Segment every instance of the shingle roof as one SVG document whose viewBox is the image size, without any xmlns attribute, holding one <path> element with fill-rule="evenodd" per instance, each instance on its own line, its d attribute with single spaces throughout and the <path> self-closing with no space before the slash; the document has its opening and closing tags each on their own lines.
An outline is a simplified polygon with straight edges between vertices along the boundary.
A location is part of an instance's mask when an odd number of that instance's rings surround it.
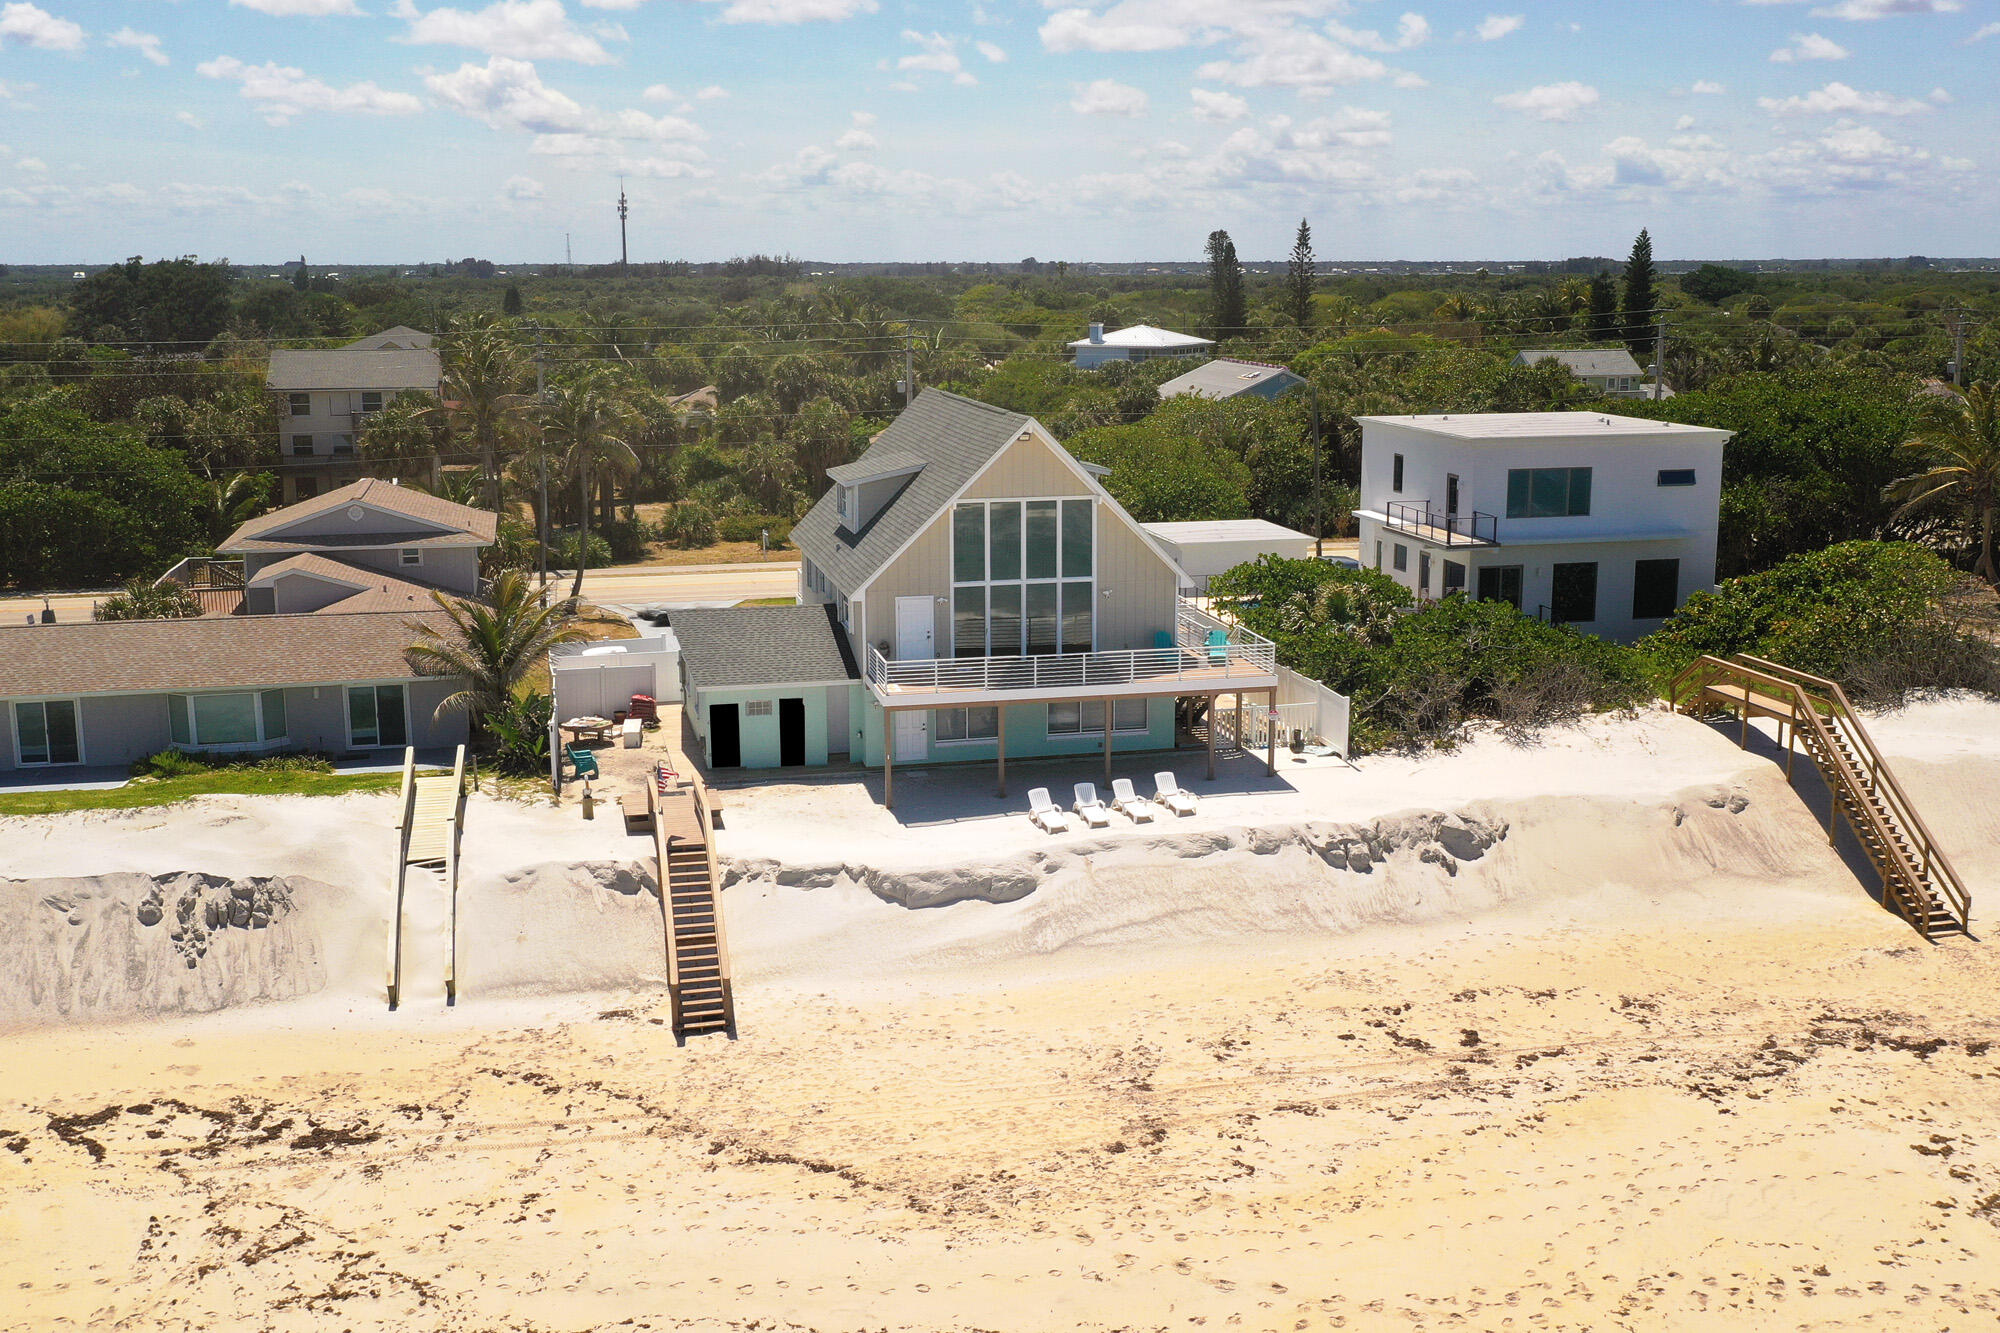
<svg viewBox="0 0 2000 1333">
<path fill-rule="evenodd" d="M 838 612 L 831 604 L 785 607 L 744 607 L 671 612 L 671 627 L 678 640 L 688 682 L 697 689 L 744 688 L 771 685 L 827 683 L 857 679 L 861 676 L 836 617 Z"/>
<path fill-rule="evenodd" d="M 0 697 L 255 688 L 414 678 L 419 675 L 403 654 L 418 637 L 413 624 L 447 625 L 450 619 L 440 610 L 418 613 L 205 617 L 198 619 L 96 622 L 0 628 Z"/>
<path fill-rule="evenodd" d="M 365 478 L 245 522 L 216 549 L 226 553 L 283 549 L 392 544 L 407 546 L 489 544 L 496 539 L 497 515 L 379 479 Z M 342 535 L 315 535 L 289 539 L 271 535 L 300 520 L 358 503 L 399 514 L 417 521 L 449 529 L 447 533 L 418 538 L 403 534 L 357 533 Z"/>
<path fill-rule="evenodd" d="M 827 476 L 838 483 L 852 483 L 919 469 L 925 465 L 925 457 L 912 453 L 876 450 L 872 449 L 861 460 L 827 469 Z"/>
<path fill-rule="evenodd" d="M 278 577 L 291 574 L 354 585 L 353 593 L 311 613 L 315 615 L 392 611 L 427 611 L 435 609 L 428 585 L 309 552 L 296 555 L 264 567 L 249 582 L 249 587 L 263 586 Z"/>
<path fill-rule="evenodd" d="M 435 349 L 395 350 L 346 347 L 334 349 L 302 350 L 278 350 L 271 352 L 266 387 L 279 391 L 326 389 L 360 389 L 385 390 L 418 389 L 435 392 L 441 380 L 441 361 Z"/>
<path fill-rule="evenodd" d="M 858 462 L 865 470 L 884 457 L 912 455 L 924 461 L 923 469 L 857 534 L 842 529 L 836 494 L 829 490 L 792 530 L 791 539 L 846 595 L 852 596 L 889 558 L 931 521 L 977 472 L 1029 428 L 1032 418 L 941 390 L 928 388 L 881 433 Z"/>
<path fill-rule="evenodd" d="M 1280 379 L 1296 384 L 1304 383 L 1303 379 L 1284 366 L 1222 358 L 1217 358 L 1162 384 L 1158 391 L 1162 399 L 1189 393 L 1208 398 L 1226 398 Z"/>
<path fill-rule="evenodd" d="M 1545 359 L 1555 359 L 1577 376 L 1636 376 L 1641 374 L 1641 368 L 1627 349 L 1552 349 L 1522 350 L 1515 359 L 1523 365 L 1533 365 Z"/>
<path fill-rule="evenodd" d="M 1144 324 L 1139 324 L 1104 333 L 1100 341 L 1094 342 L 1088 337 L 1070 342 L 1069 347 L 1076 348 L 1099 346 L 1149 349 L 1212 346 L 1214 341 Z"/>
<path fill-rule="evenodd" d="M 423 349 L 432 347 L 435 340 L 432 334 L 420 331 L 405 325 L 399 325 L 353 341 L 345 345 L 348 349 L 365 350 L 382 350 L 387 344 L 393 344 L 400 349 Z"/>
</svg>

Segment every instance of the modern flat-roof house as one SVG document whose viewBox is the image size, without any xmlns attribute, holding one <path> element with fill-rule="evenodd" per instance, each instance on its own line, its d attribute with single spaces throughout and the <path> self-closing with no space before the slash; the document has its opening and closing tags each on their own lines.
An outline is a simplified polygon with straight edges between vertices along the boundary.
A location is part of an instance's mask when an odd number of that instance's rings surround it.
<svg viewBox="0 0 2000 1333">
<path fill-rule="evenodd" d="M 1224 358 L 1218 358 L 1160 385 L 1158 392 L 1162 399 L 1188 394 L 1214 399 L 1245 397 L 1275 400 L 1290 390 L 1306 383 L 1303 378 L 1281 365 Z"/>
<path fill-rule="evenodd" d="M 284 501 L 307 499 L 359 474 L 357 440 L 369 415 L 381 410 L 397 393 L 410 390 L 437 396 L 441 380 L 441 363 L 428 335 L 400 326 L 333 350 L 275 350 L 271 352 L 266 386 L 277 398 L 280 420 L 278 441 Z"/>
<path fill-rule="evenodd" d="M 1713 587 L 1723 450 L 1731 432 L 1589 411 L 1362 417 L 1362 470 L 1358 516 L 1361 559 L 1428 599 L 1454 594 L 1508 601 L 1525 612 L 1610 638 L 1630 640 L 1653 630 L 1694 591 Z"/>
<path fill-rule="evenodd" d="M 1545 360 L 1553 360 L 1563 365 L 1575 377 L 1600 394 L 1616 398 L 1641 398 L 1647 396 L 1647 390 L 1642 384 L 1644 371 L 1624 346 L 1586 349 L 1538 349 L 1521 351 L 1510 361 L 1513 366 L 1533 366 Z"/>
<path fill-rule="evenodd" d="M 1223 520 L 1155 522 L 1142 525 L 1183 571 L 1191 589 L 1206 592 L 1208 581 L 1216 575 L 1268 555 L 1291 559 L 1312 558 L 1316 542 L 1312 536 L 1263 519 Z"/>
<path fill-rule="evenodd" d="M 890 799 L 893 765 L 968 760 L 997 762 L 1016 758 L 1170 749 L 1176 742 L 1176 699 L 1276 690 L 1275 650 L 1269 641 L 1212 617 L 1179 597 L 1185 576 L 1166 552 L 1033 418 L 931 388 L 882 433 L 858 461 L 830 470 L 834 486 L 791 532 L 802 555 L 799 607 L 675 612 L 689 717 L 712 767 L 764 767 L 839 761 L 883 766 Z"/>
<path fill-rule="evenodd" d="M 1077 369 L 1092 369 L 1114 361 L 1143 361 L 1161 357 L 1195 357 L 1211 355 L 1215 345 L 1214 341 L 1142 324 L 1107 332 L 1101 323 L 1091 323 L 1087 338 L 1072 341 L 1069 345 Z"/>
</svg>

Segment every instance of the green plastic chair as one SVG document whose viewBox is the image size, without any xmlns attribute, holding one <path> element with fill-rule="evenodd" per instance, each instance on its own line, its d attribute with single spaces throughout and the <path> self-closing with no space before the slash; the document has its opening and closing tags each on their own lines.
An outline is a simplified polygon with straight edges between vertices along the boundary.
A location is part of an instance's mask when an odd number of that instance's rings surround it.
<svg viewBox="0 0 2000 1333">
<path fill-rule="evenodd" d="M 589 778 L 597 778 L 601 776 L 598 764 L 593 754 L 587 749 L 572 745 L 564 748 L 575 770 L 575 775 L 578 779 Z"/>
</svg>

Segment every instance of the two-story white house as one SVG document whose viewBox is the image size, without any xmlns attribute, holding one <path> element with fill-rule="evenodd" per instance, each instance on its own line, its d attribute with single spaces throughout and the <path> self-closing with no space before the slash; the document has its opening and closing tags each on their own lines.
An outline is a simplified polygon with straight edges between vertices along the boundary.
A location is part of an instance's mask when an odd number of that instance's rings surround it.
<svg viewBox="0 0 2000 1333">
<path fill-rule="evenodd" d="M 1543 412 L 1363 417 L 1359 524 L 1361 559 L 1427 599 L 1455 594 L 1509 602 L 1526 613 L 1613 639 L 1631 640 L 1653 630 L 1693 592 L 1714 587 L 1719 498 L 1726 431 L 1591 412 Z"/>
<path fill-rule="evenodd" d="M 1584 349 L 1532 349 L 1518 352 L 1509 364 L 1526 368 L 1550 359 L 1562 365 L 1574 376 L 1600 395 L 1616 398 L 1640 398 L 1648 396 L 1650 386 L 1643 382 L 1643 371 L 1629 351 L 1622 346 Z"/>
<path fill-rule="evenodd" d="M 1209 615 L 1179 596 L 1188 579 L 1172 558 L 1047 431 L 1030 417 L 931 388 L 882 433 L 858 461 L 829 470 L 834 486 L 791 532 L 802 555 L 798 606 L 676 613 L 686 711 L 712 767 L 775 767 L 844 761 L 883 766 L 887 794 L 895 764 L 974 760 L 997 763 L 1003 785 L 1006 758 L 1088 754 L 1171 749 L 1176 743 L 1176 700 L 1229 695 L 1276 701 L 1275 649 L 1269 641 Z"/>
<path fill-rule="evenodd" d="M 282 480 L 281 498 L 287 502 L 308 499 L 361 473 L 357 439 L 369 416 L 381 410 L 401 391 L 412 390 L 437 396 L 441 380 L 441 362 L 427 335 L 400 326 L 332 350 L 273 350 L 267 374 L 267 388 L 276 396 L 279 412 L 279 470 Z"/>
</svg>

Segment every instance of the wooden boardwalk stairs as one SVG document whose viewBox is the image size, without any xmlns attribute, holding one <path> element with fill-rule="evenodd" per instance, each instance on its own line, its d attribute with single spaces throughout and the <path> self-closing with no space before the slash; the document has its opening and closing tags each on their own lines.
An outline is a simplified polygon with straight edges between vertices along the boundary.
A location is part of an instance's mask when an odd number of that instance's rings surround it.
<svg viewBox="0 0 2000 1333">
<path fill-rule="evenodd" d="M 465 799 L 464 780 L 465 748 L 459 747 L 450 773 L 417 774 L 414 748 L 406 748 L 401 794 L 400 838 L 395 897 L 388 949 L 388 1003 L 394 1011 L 406 996 L 405 960 L 406 940 L 436 946 L 441 952 L 443 999 L 447 1005 L 455 1005 L 456 904 Z"/>
<path fill-rule="evenodd" d="M 1751 718 L 1774 719 L 1786 748 L 1787 777 L 1791 774 L 1793 755 L 1799 747 L 1811 758 L 1829 787 L 1828 837 L 1835 839 L 1835 810 L 1844 817 L 1881 878 L 1884 904 L 1904 917 L 1929 941 L 1944 933 L 1969 934 L 1970 898 L 1968 890 L 1918 814 L 1837 683 L 1743 653 L 1727 659 L 1704 655 L 1677 674 L 1669 687 L 1669 702 L 1679 711 L 1697 714 L 1728 710 L 1740 719 L 1742 744 L 1747 745 Z"/>
<path fill-rule="evenodd" d="M 657 878 L 662 900 L 672 1022 L 675 1039 L 683 1043 L 687 1036 L 719 1032 L 735 1039 L 736 1027 L 714 840 L 714 806 L 705 788 L 698 780 L 682 785 L 657 769 L 649 795 L 652 806 Z"/>
</svg>

